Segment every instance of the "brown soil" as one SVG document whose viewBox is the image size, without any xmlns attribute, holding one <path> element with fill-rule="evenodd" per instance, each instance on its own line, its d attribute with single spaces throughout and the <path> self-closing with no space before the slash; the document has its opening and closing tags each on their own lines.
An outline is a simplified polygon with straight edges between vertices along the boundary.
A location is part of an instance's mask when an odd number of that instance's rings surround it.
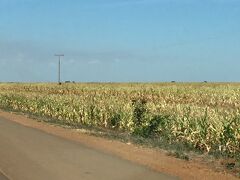
<svg viewBox="0 0 240 180">
<path fill-rule="evenodd" d="M 114 140 L 110 140 L 99 137 L 91 136 L 85 133 L 76 130 L 68 129 L 54 125 L 50 125 L 50 124 L 33 120 L 23 115 L 22 115 L 0 111 L 0 116 L 18 123 L 28 127 L 36 128 L 45 132 L 51 134 L 70 140 L 78 142 L 87 146 L 122 158 L 148 167 L 154 170 L 164 173 L 179 177 L 181 179 L 187 179 L 191 180 L 194 179 L 198 180 L 207 179 L 216 179 L 220 180 L 239 179 L 228 173 L 222 168 L 218 168 L 214 167 L 211 163 L 204 162 L 201 158 L 195 158 L 188 161 L 183 160 L 168 156 L 166 152 L 162 150 L 142 147 L 128 143 L 125 143 Z"/>
</svg>

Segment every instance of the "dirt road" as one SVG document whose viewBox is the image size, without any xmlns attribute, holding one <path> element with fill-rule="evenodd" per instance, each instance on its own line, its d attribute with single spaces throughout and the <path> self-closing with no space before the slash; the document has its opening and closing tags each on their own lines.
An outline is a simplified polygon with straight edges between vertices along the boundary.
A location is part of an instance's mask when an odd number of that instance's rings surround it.
<svg viewBox="0 0 240 180">
<path fill-rule="evenodd" d="M 143 166 L 138 165 L 108 154 L 89 148 L 82 144 L 49 134 L 39 130 L 23 126 L 14 122 L 1 117 L 0 120 L 0 170 L 11 180 L 41 180 L 45 179 L 58 180 L 106 180 L 110 179 L 119 180 L 136 180 L 134 179 L 143 180 L 177 179 L 170 176 L 153 171 Z M 0 173 L 0 179 L 7 179 L 4 175 Z"/>
</svg>

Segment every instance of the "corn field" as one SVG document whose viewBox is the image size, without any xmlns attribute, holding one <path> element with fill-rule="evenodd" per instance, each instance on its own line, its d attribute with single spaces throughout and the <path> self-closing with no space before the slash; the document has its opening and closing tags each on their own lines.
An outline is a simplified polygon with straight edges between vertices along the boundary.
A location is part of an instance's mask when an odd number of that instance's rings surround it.
<svg viewBox="0 0 240 180">
<path fill-rule="evenodd" d="M 64 84 L 61 86 L 54 84 L 7 84 L 2 83 L 0 86 L 0 108 L 20 111 L 54 119 L 69 125 L 78 126 L 84 125 L 105 128 L 113 129 L 117 131 L 122 131 L 145 137 L 163 137 L 167 139 L 169 143 L 182 142 L 190 145 L 204 152 L 218 152 L 225 153 L 236 156 L 240 154 L 240 84 L 184 83 L 155 83 L 143 84 L 139 83 L 125 84 L 110 83 L 100 84 L 95 83 L 69 84 Z"/>
</svg>

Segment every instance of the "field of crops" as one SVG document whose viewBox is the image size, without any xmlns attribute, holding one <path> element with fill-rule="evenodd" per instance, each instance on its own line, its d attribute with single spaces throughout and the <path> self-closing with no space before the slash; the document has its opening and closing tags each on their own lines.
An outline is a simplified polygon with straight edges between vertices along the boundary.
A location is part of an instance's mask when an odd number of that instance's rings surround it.
<svg viewBox="0 0 240 180">
<path fill-rule="evenodd" d="M 130 84 L 116 84 L 112 83 L 100 84 L 95 83 L 75 84 L 64 84 L 61 86 L 54 84 L 16 84 L 0 84 L 0 107 L 4 109 L 11 109 L 55 119 L 57 121 L 76 126 L 85 125 L 112 129 L 129 133 L 145 137 L 163 137 L 167 139 L 169 143 L 182 142 L 206 152 L 217 152 L 226 153 L 234 156 L 240 154 L 240 84 L 235 84 L 187 83 L 170 83 L 140 84 L 136 83 Z"/>
</svg>

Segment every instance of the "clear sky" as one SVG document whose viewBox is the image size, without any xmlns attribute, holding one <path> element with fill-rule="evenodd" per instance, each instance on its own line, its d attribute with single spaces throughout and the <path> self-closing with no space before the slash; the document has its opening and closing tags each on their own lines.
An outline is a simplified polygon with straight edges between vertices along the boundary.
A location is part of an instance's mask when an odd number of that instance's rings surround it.
<svg viewBox="0 0 240 180">
<path fill-rule="evenodd" d="M 0 0 L 0 81 L 57 81 L 57 58 L 53 55 L 57 53 L 64 53 L 65 57 L 62 61 L 62 79 L 74 81 L 109 81 L 114 82 L 125 81 L 205 81 L 240 81 L 240 0 Z"/>
</svg>

